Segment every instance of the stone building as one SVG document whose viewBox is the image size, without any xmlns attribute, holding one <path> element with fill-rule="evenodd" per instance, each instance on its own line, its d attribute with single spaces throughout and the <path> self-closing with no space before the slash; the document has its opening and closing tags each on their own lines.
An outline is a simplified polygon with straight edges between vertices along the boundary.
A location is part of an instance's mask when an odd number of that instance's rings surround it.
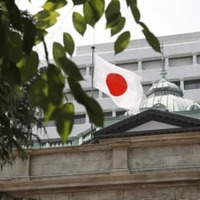
<svg viewBox="0 0 200 200">
<path fill-rule="evenodd" d="M 161 78 L 159 74 L 161 70 L 158 66 L 161 66 L 161 61 L 158 55 L 147 48 L 143 40 L 135 43 L 134 50 L 127 50 L 119 59 L 124 60 L 126 54 L 127 62 L 123 61 L 124 67 L 132 67 L 136 65 L 128 63 L 138 57 L 137 66 L 137 71 L 145 77 L 143 85 L 147 85 L 152 81 L 151 87 L 146 92 L 147 96 L 142 103 L 140 112 L 135 115 L 116 115 L 119 110 L 113 107 L 108 98 L 102 98 L 101 104 L 106 113 L 108 107 L 113 110 L 114 116 L 106 119 L 106 127 L 98 130 L 88 136 L 87 140 L 83 141 L 84 134 L 76 134 L 73 141 L 77 140 L 81 141 L 82 145 L 63 146 L 58 144 L 53 147 L 32 148 L 27 150 L 29 156 L 27 160 L 22 161 L 17 157 L 13 166 L 6 166 L 0 173 L 0 191 L 9 193 L 18 197 L 29 197 L 44 200 L 53 200 L 200 200 L 200 115 L 199 94 L 198 84 L 193 95 L 186 88 L 185 83 L 191 83 L 187 78 L 190 71 L 191 80 L 196 84 L 199 80 L 199 42 L 197 39 L 200 33 L 195 33 L 190 35 L 171 36 L 164 39 L 168 46 L 165 60 L 166 70 L 168 75 Z M 145 61 L 144 56 L 152 57 L 152 61 Z M 127 56 L 134 51 L 136 53 L 131 57 Z M 104 58 L 110 54 L 105 53 Z M 177 87 L 177 79 L 180 83 Z M 52 139 L 49 144 L 56 139 Z"/>
<path fill-rule="evenodd" d="M 200 120 L 190 117 L 159 110 L 150 109 L 111 125 L 96 132 L 93 140 L 93 144 L 67 147 L 34 149 L 28 149 L 29 156 L 28 160 L 22 161 L 18 159 L 12 167 L 5 167 L 0 176 L 0 190 L 19 197 L 20 196 L 44 200 L 150 200 L 200 200 L 200 194 Z"/>
</svg>

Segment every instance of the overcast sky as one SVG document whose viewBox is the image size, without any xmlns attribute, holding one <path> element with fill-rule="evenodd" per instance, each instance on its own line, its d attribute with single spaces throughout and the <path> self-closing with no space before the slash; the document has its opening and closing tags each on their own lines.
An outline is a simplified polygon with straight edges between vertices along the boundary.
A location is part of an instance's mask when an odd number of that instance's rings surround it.
<svg viewBox="0 0 200 200">
<path fill-rule="evenodd" d="M 172 35 L 174 34 L 187 33 L 200 31 L 200 0 L 138 0 L 138 6 L 140 10 L 142 20 L 156 36 Z M 58 22 L 54 28 L 50 28 L 47 42 L 57 41 L 62 43 L 62 32 L 68 32 L 72 34 L 76 41 L 76 45 L 83 45 L 110 42 L 114 40 L 110 36 L 109 31 L 106 31 L 103 25 L 104 21 L 103 20 L 98 24 L 94 30 L 89 27 L 84 37 L 80 36 L 78 33 L 74 32 L 73 27 L 68 23 L 71 19 L 73 5 L 70 0 L 68 0 L 67 8 L 61 9 L 61 15 Z M 131 20 L 132 16 L 127 14 L 127 7 L 122 5 L 122 9 L 125 11 L 123 16 L 127 17 L 127 23 L 126 30 L 130 30 L 132 35 L 132 39 L 144 38 L 140 28 Z M 17 1 L 23 9 L 29 9 L 33 14 L 40 9 L 40 7 L 45 0 L 32 0 L 32 4 L 24 4 L 24 0 L 17 0 Z M 124 2 L 126 0 L 120 0 L 120 2 Z M 80 11 L 79 7 L 76 8 Z"/>
<path fill-rule="evenodd" d="M 138 0 L 138 6 L 140 10 L 142 20 L 150 29 L 156 36 L 172 35 L 175 34 L 193 32 L 200 31 L 200 0 Z M 95 31 L 89 28 L 84 38 L 80 37 L 79 34 L 75 34 L 79 45 L 107 42 L 111 41 L 110 33 L 104 29 L 103 20 L 100 24 L 96 26 Z M 132 21 L 132 16 L 127 14 L 127 10 L 126 6 L 122 6 L 122 9 L 125 10 L 124 14 L 127 18 L 127 24 L 126 29 L 131 31 L 133 39 L 142 38 L 143 36 L 139 27 Z M 70 26 L 67 30 L 67 20 L 71 20 L 71 15 L 69 14 L 71 10 L 69 10 L 67 16 L 64 11 L 60 22 L 58 26 L 59 28 L 65 31 L 72 31 L 72 28 Z M 57 37 L 57 33 L 53 32 L 52 37 Z M 120 1 L 123 2 L 124 0 Z"/>
</svg>

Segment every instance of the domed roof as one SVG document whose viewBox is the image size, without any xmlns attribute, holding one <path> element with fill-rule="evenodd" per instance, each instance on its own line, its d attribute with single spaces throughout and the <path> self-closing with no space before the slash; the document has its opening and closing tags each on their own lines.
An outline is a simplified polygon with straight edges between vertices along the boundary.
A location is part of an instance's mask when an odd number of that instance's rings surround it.
<svg viewBox="0 0 200 200">
<path fill-rule="evenodd" d="M 181 111 L 192 110 L 196 110 L 200 109 L 200 105 L 197 103 L 189 99 L 184 98 L 182 90 L 175 84 L 166 80 L 164 76 L 161 79 L 150 88 L 147 94 L 147 98 L 143 101 L 140 108 L 142 109 L 153 108 L 170 111 L 171 112 Z"/>
<path fill-rule="evenodd" d="M 182 97 L 183 95 L 183 93 L 181 89 L 175 84 L 164 79 L 161 79 L 161 80 L 157 82 L 159 83 L 152 84 L 154 85 L 149 89 L 147 96 L 147 97 L 153 95 L 157 96 L 160 95 L 165 95 L 169 94 L 174 95 L 178 97 Z"/>
</svg>

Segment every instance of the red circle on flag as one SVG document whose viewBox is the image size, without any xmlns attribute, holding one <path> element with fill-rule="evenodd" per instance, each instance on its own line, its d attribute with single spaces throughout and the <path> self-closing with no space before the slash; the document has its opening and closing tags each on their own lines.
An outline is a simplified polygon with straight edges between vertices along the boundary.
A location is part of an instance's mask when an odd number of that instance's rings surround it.
<svg viewBox="0 0 200 200">
<path fill-rule="evenodd" d="M 110 92 L 113 96 L 120 96 L 120 95 L 124 94 L 127 89 L 127 83 L 125 79 L 122 75 L 114 73 L 111 73 L 107 75 L 106 79 L 106 83 L 108 88 Z"/>
</svg>

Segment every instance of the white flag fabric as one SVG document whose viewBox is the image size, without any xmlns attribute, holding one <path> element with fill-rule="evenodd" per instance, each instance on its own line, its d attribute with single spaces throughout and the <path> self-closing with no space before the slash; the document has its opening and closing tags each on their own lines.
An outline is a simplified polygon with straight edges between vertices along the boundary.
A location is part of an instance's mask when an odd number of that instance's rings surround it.
<svg viewBox="0 0 200 200">
<path fill-rule="evenodd" d="M 110 96 L 117 106 L 123 108 L 132 112 L 133 113 L 137 112 L 141 103 L 143 95 L 143 91 L 141 83 L 141 77 L 139 76 L 135 73 L 131 71 L 124 69 L 121 68 L 106 61 L 97 55 L 95 55 L 94 64 L 94 87 L 98 89 L 106 94 Z"/>
</svg>

